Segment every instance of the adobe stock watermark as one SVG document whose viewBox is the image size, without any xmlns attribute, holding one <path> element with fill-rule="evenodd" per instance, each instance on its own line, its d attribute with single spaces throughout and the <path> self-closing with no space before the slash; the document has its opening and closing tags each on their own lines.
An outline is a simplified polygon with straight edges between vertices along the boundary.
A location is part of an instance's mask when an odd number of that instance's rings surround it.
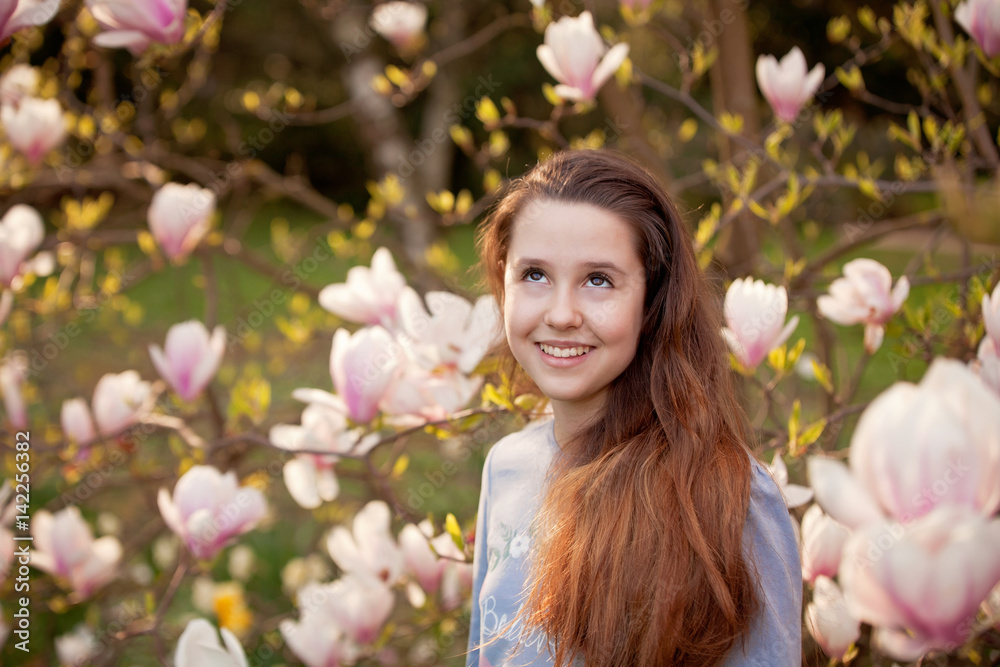
<svg viewBox="0 0 1000 667">
<path fill-rule="evenodd" d="M 447 459 L 442 462 L 438 470 L 424 472 L 425 481 L 407 487 L 406 502 L 408 507 L 415 512 L 419 511 L 447 482 L 452 477 L 461 469 L 459 464 L 467 462 L 474 452 L 480 452 L 495 440 L 499 422 L 493 420 L 465 435 L 462 444 L 453 460 Z"/>
<path fill-rule="evenodd" d="M 441 121 L 430 133 L 428 137 L 416 143 L 414 148 L 401 160 L 397 168 L 396 173 L 402 181 L 407 179 L 421 166 L 426 162 L 441 145 L 450 140 L 450 127 L 466 120 L 475 113 L 476 105 L 484 96 L 491 94 L 501 86 L 502 82 L 494 80 L 492 72 L 485 76 L 479 75 L 476 88 L 460 102 L 454 104 L 441 116 Z"/>
<path fill-rule="evenodd" d="M 61 494 L 59 498 L 61 506 L 78 505 L 88 500 L 109 481 L 116 470 L 129 461 L 131 455 L 120 448 L 108 446 L 104 448 L 106 453 L 104 458 L 93 467 L 85 472 L 75 486 Z M 105 438 L 106 443 L 125 440 L 131 441 L 134 451 L 160 428 L 157 424 L 144 420 L 130 425 L 118 433 Z M 166 403 L 158 401 L 151 411 L 159 410 L 166 412 Z M 80 447 L 86 449 L 97 446 L 99 441 Z"/>
<path fill-rule="evenodd" d="M 275 313 L 288 297 L 285 289 L 273 288 L 267 293 L 253 299 L 236 318 L 234 331 L 229 334 L 227 326 L 227 350 L 243 343 L 255 331 L 261 328 Z M 288 292 L 295 293 L 306 279 L 318 270 L 321 265 L 333 257 L 334 253 L 324 237 L 320 237 L 315 242 L 311 251 L 299 260 L 296 264 L 282 272 L 279 282 L 286 287 Z"/>
<path fill-rule="evenodd" d="M 927 323 L 928 332 L 932 335 L 936 334 L 954 323 L 957 317 L 956 310 L 961 311 L 964 307 L 965 299 L 961 290 L 958 285 L 952 285 L 945 297 L 945 303 L 936 305 Z M 921 354 L 923 348 L 924 338 L 921 332 L 908 332 L 901 338 L 899 352 L 891 351 L 888 356 L 888 361 L 894 372 L 899 373 L 901 367 L 905 367 Z M 1000 264 L 1000 260 L 994 255 L 980 265 L 975 276 L 985 283 Z"/>
<path fill-rule="evenodd" d="M 911 496 L 910 503 L 916 514 L 905 512 L 898 519 L 886 525 L 876 539 L 868 538 L 863 559 L 859 557 L 855 563 L 862 568 L 869 569 L 900 541 L 906 534 L 906 528 L 914 519 L 924 516 L 936 506 L 972 469 L 971 462 L 955 458 L 943 474 L 932 482 L 923 486 Z"/>
<path fill-rule="evenodd" d="M 690 41 L 685 52 L 689 51 L 696 45 L 700 45 L 706 53 L 719 41 L 728 26 L 732 25 L 736 20 L 737 16 L 732 8 L 726 7 L 720 12 L 718 18 L 702 20 L 699 31 Z M 732 6 L 739 11 L 745 11 L 749 5 L 749 0 L 737 0 Z M 676 65 L 680 68 L 683 64 L 684 59 L 679 51 L 671 49 L 672 55 Z"/>
<path fill-rule="evenodd" d="M 129 120 L 134 112 L 125 103 L 141 103 L 158 88 L 163 79 L 163 73 L 159 68 L 151 67 L 141 72 L 138 81 L 129 92 L 119 96 L 113 103 L 112 116 L 105 116 L 97 129 L 104 135 L 112 134 L 118 130 L 118 125 Z M 93 140 L 83 139 L 71 147 L 66 145 L 64 160 L 53 168 L 60 183 L 64 183 L 72 177 L 72 171 L 81 166 L 95 154 L 95 144 Z"/>
<path fill-rule="evenodd" d="M 85 306 L 74 312 L 73 318 L 54 333 L 50 334 L 39 344 L 34 347 L 29 354 L 27 374 L 27 379 L 33 379 L 39 375 L 67 349 L 75 338 L 83 332 L 81 325 L 89 325 L 109 303 L 118 292 L 112 292 L 102 288 L 98 294 L 92 297 L 93 301 L 89 302 Z M 107 275 L 123 289 L 135 281 L 135 276 L 127 269 L 123 271 L 113 270 Z"/>
</svg>

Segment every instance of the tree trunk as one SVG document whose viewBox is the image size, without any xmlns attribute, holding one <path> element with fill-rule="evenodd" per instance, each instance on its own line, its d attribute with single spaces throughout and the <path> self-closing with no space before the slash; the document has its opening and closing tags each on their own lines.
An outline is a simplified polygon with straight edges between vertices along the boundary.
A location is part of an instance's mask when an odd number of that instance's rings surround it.
<svg viewBox="0 0 1000 667">
<path fill-rule="evenodd" d="M 726 111 L 743 117 L 743 136 L 756 139 L 760 127 L 755 84 L 754 61 L 744 0 L 708 0 L 709 25 L 720 26 L 717 40 L 718 56 L 710 72 L 715 112 L 717 116 Z M 716 256 L 731 277 L 746 275 L 754 270 L 764 223 L 748 211 L 744 211 L 721 232 L 716 247 Z M 719 162 L 734 160 L 739 164 L 739 155 L 744 149 L 734 142 L 724 137 L 719 137 Z"/>
</svg>

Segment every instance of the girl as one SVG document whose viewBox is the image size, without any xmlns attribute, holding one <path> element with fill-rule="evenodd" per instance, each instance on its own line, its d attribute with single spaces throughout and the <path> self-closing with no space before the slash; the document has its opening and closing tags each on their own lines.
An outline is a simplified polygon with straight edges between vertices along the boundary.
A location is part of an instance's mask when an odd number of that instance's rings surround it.
<svg viewBox="0 0 1000 667">
<path fill-rule="evenodd" d="M 490 288 L 501 304 L 506 336 L 503 353 L 550 402 L 554 419 L 537 421 L 497 442 L 486 458 L 477 524 L 468 665 L 539 665 L 605 667 L 664 665 L 795 665 L 800 663 L 801 569 L 793 528 L 779 489 L 749 451 L 747 422 L 735 397 L 720 327 L 720 309 L 697 266 L 690 239 L 671 201 L 648 172 L 610 151 L 567 151 L 555 155 L 512 184 L 479 232 L 478 247 Z"/>
</svg>

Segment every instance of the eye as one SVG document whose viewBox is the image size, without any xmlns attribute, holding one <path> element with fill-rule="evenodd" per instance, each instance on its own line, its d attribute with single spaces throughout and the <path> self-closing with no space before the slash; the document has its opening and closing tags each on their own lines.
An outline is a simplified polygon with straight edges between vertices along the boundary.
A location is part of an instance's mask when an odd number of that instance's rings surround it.
<svg viewBox="0 0 1000 667">
<path fill-rule="evenodd" d="M 522 280 L 526 280 L 529 282 L 540 282 L 544 279 L 544 275 L 542 271 L 534 267 L 530 267 L 526 269 L 522 275 Z"/>
<path fill-rule="evenodd" d="M 602 273 L 595 273 L 588 277 L 588 284 L 595 287 L 611 287 L 613 286 L 608 276 Z"/>
</svg>

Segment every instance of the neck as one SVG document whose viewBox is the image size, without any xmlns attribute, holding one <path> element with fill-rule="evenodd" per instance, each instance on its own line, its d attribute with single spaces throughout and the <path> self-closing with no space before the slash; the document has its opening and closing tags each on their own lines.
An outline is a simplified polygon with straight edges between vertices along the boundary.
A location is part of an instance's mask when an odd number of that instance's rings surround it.
<svg viewBox="0 0 1000 667">
<path fill-rule="evenodd" d="M 574 436 L 581 432 L 584 428 L 600 415 L 603 408 L 606 390 L 582 402 L 578 401 L 567 402 L 551 400 L 554 418 L 554 434 L 557 443 L 562 451 L 567 451 L 567 447 Z"/>
</svg>

